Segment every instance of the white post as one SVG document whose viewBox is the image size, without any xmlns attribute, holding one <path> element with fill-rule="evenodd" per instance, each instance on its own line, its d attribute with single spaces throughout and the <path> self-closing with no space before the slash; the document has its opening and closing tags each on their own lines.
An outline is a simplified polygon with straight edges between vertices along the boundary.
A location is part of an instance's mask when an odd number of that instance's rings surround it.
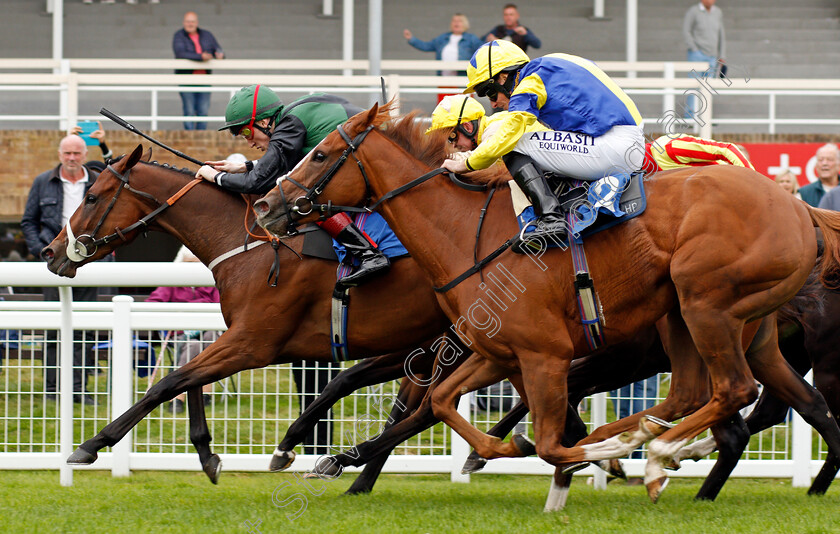
<svg viewBox="0 0 840 534">
<path fill-rule="evenodd" d="M 769 134 L 776 134 L 776 93 L 769 93 Z"/>
<path fill-rule="evenodd" d="M 599 393 L 592 396 L 592 406 L 591 410 L 592 422 L 592 426 L 593 430 L 605 424 L 606 424 L 606 416 L 607 402 L 606 393 Z M 594 489 L 604 490 L 607 486 L 607 473 L 600 469 L 595 469 L 594 476 Z"/>
<path fill-rule="evenodd" d="M 382 15 L 383 7 L 382 0 L 370 0 L 368 5 L 369 9 L 369 26 L 368 30 L 369 34 L 369 74 L 372 76 L 381 76 L 382 44 Z M 378 101 L 378 94 L 375 92 L 370 95 L 369 101 L 371 106 Z"/>
<path fill-rule="evenodd" d="M 132 352 L 131 307 L 134 298 L 128 296 L 113 296 L 114 316 L 112 342 L 112 382 L 111 386 L 112 418 L 117 418 L 131 407 L 133 399 L 132 368 Z M 124 477 L 130 475 L 130 468 L 129 457 L 132 446 L 132 432 L 128 432 L 120 441 L 112 447 L 113 456 L 112 477 Z"/>
<path fill-rule="evenodd" d="M 638 0 L 627 0 L 626 42 L 626 60 L 629 62 L 636 62 L 638 57 Z M 627 78 L 636 78 L 636 72 L 634 71 L 627 71 Z"/>
<path fill-rule="evenodd" d="M 59 94 L 59 129 L 66 132 L 70 129 L 71 125 L 69 122 L 70 100 L 69 88 L 70 82 L 69 78 L 70 72 L 70 65 L 68 60 L 62 59 L 56 73 L 59 74 L 68 75 L 68 82 L 61 84 L 61 88 Z M 76 94 L 76 98 L 78 98 L 78 94 Z"/>
<path fill-rule="evenodd" d="M 812 455 L 812 427 L 806 423 L 799 414 L 794 411 L 791 425 L 792 431 L 792 454 L 793 468 L 792 487 L 809 487 L 811 483 L 810 466 Z M 811 371 L 804 377 L 808 383 L 812 383 L 813 379 L 813 372 Z"/>
<path fill-rule="evenodd" d="M 323 0 L 322 12 L 321 15 L 325 17 L 329 17 L 333 16 L 333 0 Z"/>
<path fill-rule="evenodd" d="M 353 27 L 354 21 L 354 0 L 343 0 L 343 28 L 342 59 L 345 61 L 352 61 L 353 57 L 354 31 Z M 353 72 L 352 69 L 343 69 L 343 76 L 352 76 Z"/>
<path fill-rule="evenodd" d="M 673 86 L 665 89 L 663 96 L 663 116 L 675 110 L 675 94 Z M 675 67 L 673 62 L 665 62 L 663 65 L 663 78 L 670 80 L 675 79 Z"/>
<path fill-rule="evenodd" d="M 73 486 L 73 470 L 67 461 L 73 451 L 73 406 L 73 336 L 72 313 L 72 291 L 70 287 L 63 286 L 58 288 L 61 309 L 60 346 L 58 351 L 59 373 L 59 447 L 61 459 L 60 470 L 60 485 L 65 486 Z"/>
<path fill-rule="evenodd" d="M 62 124 L 61 129 L 66 132 L 70 130 L 73 125 L 77 124 L 78 120 L 79 91 L 78 80 L 78 73 L 70 72 L 68 74 L 67 88 L 65 93 L 66 97 L 66 124 Z"/>
<path fill-rule="evenodd" d="M 391 74 L 386 77 L 387 96 L 389 100 L 395 99 L 396 105 L 395 109 L 392 110 L 392 114 L 395 118 L 399 116 L 400 108 L 400 83 L 398 74 Z"/>
<path fill-rule="evenodd" d="M 698 89 L 705 103 L 705 105 L 699 114 L 700 131 L 699 136 L 706 139 L 712 139 L 712 112 L 713 108 L 712 93 L 708 85 L 701 82 L 699 85 Z"/>
<path fill-rule="evenodd" d="M 604 0 L 594 0 L 593 4 L 593 18 L 599 19 L 605 17 L 604 12 Z"/>
<path fill-rule="evenodd" d="M 52 46 L 52 55 L 54 60 L 59 60 L 63 59 L 63 0 L 54 0 L 52 3 L 52 18 L 52 35 L 53 39 Z"/>
<path fill-rule="evenodd" d="M 157 89 L 152 89 L 151 94 L 151 110 L 150 108 L 151 119 L 150 130 L 155 131 L 159 129 L 158 118 L 159 111 L 158 106 L 159 93 Z"/>
<path fill-rule="evenodd" d="M 470 483 L 470 474 L 461 474 L 461 470 L 470 452 L 470 446 L 462 437 L 453 430 L 451 430 L 451 482 Z M 468 395 L 461 395 L 457 410 L 460 415 L 469 421 L 470 419 L 470 404 Z"/>
</svg>

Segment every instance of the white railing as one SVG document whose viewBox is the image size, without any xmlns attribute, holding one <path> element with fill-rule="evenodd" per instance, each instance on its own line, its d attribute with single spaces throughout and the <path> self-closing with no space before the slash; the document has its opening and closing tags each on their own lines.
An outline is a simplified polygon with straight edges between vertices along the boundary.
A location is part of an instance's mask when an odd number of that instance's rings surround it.
<svg viewBox="0 0 840 534">
<path fill-rule="evenodd" d="M 381 93 L 381 77 L 365 75 L 369 66 L 366 60 L 212 60 L 200 65 L 215 72 L 211 75 L 175 75 L 170 72 L 175 69 L 196 69 L 196 63 L 187 60 L 67 59 L 59 61 L 46 59 L 0 59 L 0 93 L 41 91 L 54 94 L 60 105 L 58 114 L 0 114 L 0 121 L 57 122 L 61 130 L 80 119 L 91 120 L 99 119 L 98 108 L 85 113 L 79 110 L 80 94 L 88 92 L 140 92 L 149 94 L 149 114 L 124 116 L 132 122 L 148 122 L 153 131 L 161 124 L 183 122 L 184 116 L 160 115 L 159 102 L 161 94 L 188 91 L 217 92 L 229 95 L 244 85 L 259 83 L 270 86 L 279 93 L 296 95 L 320 91 L 378 97 Z M 687 73 L 703 71 L 705 64 L 696 62 L 624 62 L 608 61 L 598 63 L 607 73 L 626 73 L 627 77 L 613 79 L 630 94 L 654 94 L 662 97 L 662 107 L 644 120 L 653 125 L 675 107 L 675 98 L 688 90 L 700 92 L 703 101 L 712 101 L 709 88 Z M 437 94 L 444 88 L 457 88 L 466 86 L 466 78 L 458 76 L 438 76 L 431 74 L 438 70 L 466 70 L 467 63 L 426 60 L 382 60 L 381 67 L 389 98 L 403 94 Z M 701 135 L 710 136 L 712 114 L 710 104 L 701 110 Z M 209 116 L 208 121 L 223 122 L 222 116 Z M 205 87 L 182 87 L 186 83 Z M 636 77 L 638 73 L 654 77 Z"/>
<path fill-rule="evenodd" d="M 60 278 L 48 272 L 44 263 L 0 263 L 0 278 L 4 285 L 30 287 L 59 286 L 61 302 L 0 302 L 0 330 L 60 330 L 60 408 L 58 414 L 58 451 L 49 449 L 49 438 L 42 438 L 37 447 L 19 444 L 15 452 L 9 452 L 10 434 L 6 425 L 20 426 L 27 414 L 8 409 L 15 394 L 18 405 L 35 406 L 43 392 L 32 390 L 25 396 L 10 390 L 9 376 L 14 370 L 8 355 L 0 367 L 0 407 L 1 436 L 0 469 L 60 469 L 62 485 L 71 485 L 73 469 L 111 469 L 114 476 L 125 476 L 132 470 L 201 470 L 196 456 L 184 442 L 167 441 L 164 436 L 143 446 L 184 452 L 140 452 L 132 432 L 109 452 L 102 452 L 96 463 L 89 467 L 67 466 L 65 461 L 79 443 L 72 434 L 81 425 L 81 441 L 92 437 L 105 423 L 131 406 L 145 391 L 149 382 L 134 375 L 138 332 L 163 329 L 223 330 L 225 326 L 217 304 L 136 303 L 130 296 L 116 296 L 111 303 L 73 303 L 69 286 L 125 286 L 128 279 L 137 287 L 213 285 L 213 278 L 209 271 L 200 264 L 142 263 L 95 263 L 82 268 L 75 279 Z M 733 476 L 791 478 L 795 486 L 807 486 L 820 467 L 824 452 L 812 457 L 812 430 L 797 415 L 790 426 L 775 427 L 787 436 L 781 452 L 773 443 L 748 453 L 774 459 L 741 460 Z M 103 413 L 74 415 L 72 384 L 72 347 L 74 330 L 105 330 L 111 333 L 107 337 L 109 383 L 101 384 L 101 397 L 110 400 Z M 469 481 L 459 472 L 469 448 L 459 435 L 441 430 L 425 437 L 425 445 L 398 449 L 385 466 L 385 471 L 451 473 L 453 481 Z M 228 401 L 220 402 L 220 428 L 227 429 L 228 422 L 252 427 L 241 434 L 248 452 L 242 453 L 241 444 L 224 437 L 214 439 L 227 470 L 265 471 L 284 425 L 279 425 L 271 443 L 251 444 L 253 428 L 267 423 L 250 412 L 238 420 L 228 415 Z M 535 457 L 493 460 L 484 471 L 491 473 L 551 474 L 552 467 Z M 351 426 L 372 404 L 382 406 L 384 399 L 394 399 L 397 382 L 376 392 L 379 401 L 363 395 L 354 397 L 335 420 Z M 706 476 L 712 464 L 711 459 L 685 463 L 675 476 Z M 598 424 L 607 421 L 605 393 L 590 400 L 593 421 Z M 479 416 L 464 400 L 458 410 L 481 426 L 493 423 L 498 419 Z M 333 434 L 338 448 L 349 448 L 357 436 L 339 430 Z M 317 455 L 299 455 L 293 470 L 311 470 L 317 459 Z M 644 460 L 625 460 L 625 469 L 631 477 L 644 474 Z M 177 425 L 175 418 L 153 414 L 149 428 Z M 280 382 L 275 368 L 248 372 L 276 373 L 262 383 Z M 261 396 L 293 395 L 261 388 Z M 290 406 L 287 414 L 279 416 L 288 423 L 295 418 Z M 34 373 L 43 372 L 43 367 L 32 364 L 28 369 Z M 238 383 L 247 385 L 248 377 Z M 597 472 L 591 468 L 583 474 Z"/>
</svg>

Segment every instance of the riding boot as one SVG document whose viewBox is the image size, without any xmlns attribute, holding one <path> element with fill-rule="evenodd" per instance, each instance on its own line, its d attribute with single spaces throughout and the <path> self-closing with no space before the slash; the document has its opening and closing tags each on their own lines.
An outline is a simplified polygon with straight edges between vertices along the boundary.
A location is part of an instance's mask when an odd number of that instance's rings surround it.
<svg viewBox="0 0 840 534">
<path fill-rule="evenodd" d="M 354 272 L 338 281 L 339 283 L 349 287 L 354 287 L 360 285 L 376 275 L 381 274 L 390 267 L 390 261 L 367 237 L 362 231 L 357 228 L 354 224 L 350 223 L 343 228 L 334 238 L 341 243 L 349 254 L 360 262 L 359 266 Z"/>
<path fill-rule="evenodd" d="M 528 234 L 529 236 L 540 237 L 551 235 L 561 239 L 566 236 L 566 224 L 559 201 L 549 187 L 544 177 L 537 169 L 533 163 L 527 163 L 516 170 L 512 175 L 514 180 L 528 197 L 531 201 L 537 218 L 536 223 L 536 229 Z"/>
</svg>

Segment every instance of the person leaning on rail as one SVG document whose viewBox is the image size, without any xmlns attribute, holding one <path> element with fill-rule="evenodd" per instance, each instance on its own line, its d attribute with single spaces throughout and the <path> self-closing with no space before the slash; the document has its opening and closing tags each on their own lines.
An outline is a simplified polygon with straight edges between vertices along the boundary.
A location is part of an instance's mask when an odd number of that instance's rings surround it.
<svg viewBox="0 0 840 534">
<path fill-rule="evenodd" d="M 501 157 L 518 185 L 530 199 L 538 216 L 537 228 L 532 235 L 552 235 L 563 237 L 567 231 L 559 202 L 548 186 L 541 169 L 572 179 L 592 181 L 617 173 L 630 173 L 640 169 L 642 162 L 641 153 L 635 162 L 627 156 L 644 147 L 642 119 L 634 103 L 605 73 L 589 60 L 566 54 L 552 54 L 532 60 L 514 43 L 496 40 L 482 45 L 469 61 L 466 93 L 474 92 L 479 96 L 487 96 L 495 108 L 508 111 L 491 143 L 481 144 L 465 161 L 447 160 L 443 165 L 446 169 L 457 173 L 486 168 Z M 539 121 L 553 131 L 527 133 L 528 127 Z"/>
<path fill-rule="evenodd" d="M 242 136 L 250 146 L 266 153 L 259 160 L 242 163 L 225 160 L 205 162 L 196 175 L 231 191 L 249 194 L 264 194 L 274 187 L 276 180 L 293 169 L 296 164 L 341 123 L 362 110 L 337 96 L 317 93 L 303 97 L 285 106 L 275 92 L 266 86 L 252 85 L 243 88 L 233 95 L 226 108 L 226 123 L 220 130 L 228 130 L 235 136 Z M 391 262 L 352 221 L 346 213 L 339 213 L 317 224 L 344 247 L 359 263 L 358 269 L 338 281 L 351 288 L 387 271 Z"/>
</svg>

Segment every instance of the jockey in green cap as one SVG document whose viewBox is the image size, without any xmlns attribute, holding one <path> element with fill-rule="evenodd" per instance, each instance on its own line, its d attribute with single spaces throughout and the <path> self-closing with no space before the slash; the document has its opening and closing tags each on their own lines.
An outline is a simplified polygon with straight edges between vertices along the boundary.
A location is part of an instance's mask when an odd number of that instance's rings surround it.
<svg viewBox="0 0 840 534">
<path fill-rule="evenodd" d="M 305 96 L 285 106 L 275 92 L 266 86 L 252 85 L 241 89 L 232 96 L 225 112 L 226 124 L 219 130 L 229 130 L 235 136 L 242 136 L 252 148 L 265 152 L 259 160 L 242 162 L 223 161 L 206 161 L 196 175 L 234 192 L 263 195 L 274 187 L 277 178 L 291 171 L 302 158 L 340 124 L 362 110 L 340 97 L 321 93 Z M 347 214 L 339 213 L 317 224 L 344 247 L 350 255 L 359 261 L 359 268 L 338 282 L 352 288 L 387 270 L 391 262 L 362 231 L 355 226 Z"/>
</svg>

